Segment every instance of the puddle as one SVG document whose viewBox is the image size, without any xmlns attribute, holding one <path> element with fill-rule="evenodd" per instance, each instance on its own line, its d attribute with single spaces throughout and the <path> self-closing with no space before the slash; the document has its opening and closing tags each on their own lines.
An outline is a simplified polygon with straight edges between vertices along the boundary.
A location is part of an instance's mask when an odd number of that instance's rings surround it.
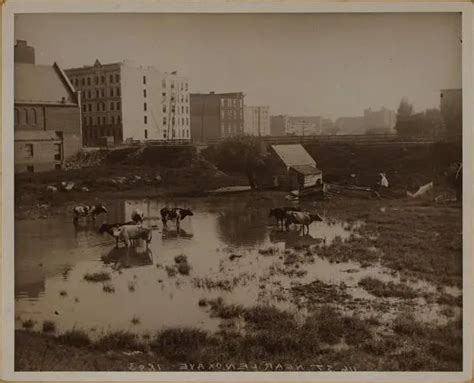
<svg viewBox="0 0 474 383">
<path fill-rule="evenodd" d="M 223 321 L 211 317 L 207 309 L 198 305 L 199 300 L 222 297 L 225 303 L 252 306 L 258 303 L 267 303 L 285 310 L 297 310 L 289 295 L 289 290 L 294 283 L 309 283 L 316 280 L 329 284 L 345 284 L 347 292 L 355 299 L 374 301 L 374 297 L 358 286 L 359 280 L 369 275 L 388 282 L 399 278 L 384 272 L 380 265 L 361 269 L 357 263 L 332 263 L 316 256 L 311 259 L 304 259 L 304 249 L 314 245 L 330 245 L 336 238 L 347 240 L 362 223 L 351 225 L 341 222 L 316 222 L 309 226 L 309 234 L 303 235 L 296 228 L 286 232 L 278 229 L 268 217 L 268 208 L 249 206 L 245 198 L 237 198 L 222 202 L 210 202 L 198 199 L 181 199 L 169 204 L 156 200 L 123 201 L 117 200 L 108 202 L 107 222 L 126 222 L 135 208 L 141 208 L 147 218 L 144 224 L 154 228 L 149 250 L 142 248 L 132 249 L 129 254 L 124 248 L 116 249 L 114 240 L 106 234 L 98 234 L 97 229 L 106 217 L 100 217 L 94 226 L 87 223 L 75 228 L 68 214 L 39 221 L 20 221 L 16 223 L 15 288 L 17 327 L 26 319 L 34 319 L 37 331 L 44 320 L 54 320 L 59 333 L 74 328 L 88 329 L 93 337 L 109 330 L 129 330 L 145 335 L 166 327 L 196 327 L 216 332 Z M 171 223 L 168 229 L 163 231 L 159 211 L 164 206 L 177 206 L 192 209 L 195 215 L 182 220 L 180 231 Z M 191 267 L 189 275 L 168 276 L 169 271 L 175 264 L 174 257 L 185 254 Z M 89 282 L 84 279 L 85 273 L 105 272 L 110 274 L 110 280 L 103 282 Z M 297 254 L 302 260 L 290 264 L 292 254 Z M 273 255 L 258 252 L 262 250 L 274 249 Z"/>
</svg>

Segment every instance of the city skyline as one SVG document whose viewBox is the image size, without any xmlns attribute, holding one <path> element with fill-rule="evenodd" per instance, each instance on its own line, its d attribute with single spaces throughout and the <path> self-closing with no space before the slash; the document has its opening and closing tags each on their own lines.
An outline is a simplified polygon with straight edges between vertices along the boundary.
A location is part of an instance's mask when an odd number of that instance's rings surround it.
<svg viewBox="0 0 474 383">
<path fill-rule="evenodd" d="M 139 65 L 153 66 L 165 72 L 177 70 L 179 74 L 190 78 L 190 93 L 225 92 L 244 92 L 246 105 L 269 105 L 271 115 L 319 115 L 334 120 L 339 117 L 362 115 L 365 108 L 379 110 L 382 106 L 395 111 L 401 98 L 407 98 L 418 111 L 439 106 L 440 89 L 461 88 L 461 14 L 433 13 L 414 14 L 246 14 L 238 15 L 182 14 L 51 14 L 19 15 L 15 17 L 15 39 L 27 40 L 36 50 L 36 63 L 51 64 L 55 61 L 65 69 L 93 64 L 96 58 L 105 63 L 129 60 Z M 83 44 L 94 40 L 96 44 Z M 163 40 L 155 36 L 167 36 Z"/>
</svg>

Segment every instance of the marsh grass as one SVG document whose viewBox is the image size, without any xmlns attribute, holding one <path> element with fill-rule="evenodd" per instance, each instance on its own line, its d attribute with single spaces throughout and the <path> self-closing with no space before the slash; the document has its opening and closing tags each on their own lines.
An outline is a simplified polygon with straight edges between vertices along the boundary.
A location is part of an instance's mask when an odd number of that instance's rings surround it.
<svg viewBox="0 0 474 383">
<path fill-rule="evenodd" d="M 134 316 L 133 318 L 132 316 L 131 323 L 135 325 L 140 324 L 140 318 L 136 316 Z"/>
<path fill-rule="evenodd" d="M 84 277 L 85 280 L 91 282 L 102 282 L 107 281 L 111 279 L 110 274 L 110 273 L 103 271 L 102 272 L 88 273 L 85 274 Z"/>
<path fill-rule="evenodd" d="M 59 295 L 65 297 L 63 296 L 67 296 L 67 291 L 65 290 L 61 290 L 59 293 Z"/>
<path fill-rule="evenodd" d="M 144 350 L 144 345 L 139 341 L 139 337 L 135 334 L 130 332 L 124 331 L 114 331 L 109 333 L 108 333 L 101 337 L 94 343 L 94 347 L 100 350 L 106 351 L 117 350 Z"/>
<path fill-rule="evenodd" d="M 30 319 L 26 320 L 22 322 L 22 327 L 25 329 L 32 329 L 34 326 L 36 322 L 34 320 Z"/>
<path fill-rule="evenodd" d="M 50 320 L 47 320 L 43 322 L 42 327 L 42 331 L 46 333 L 54 333 L 56 330 L 56 326 L 55 322 Z"/>
<path fill-rule="evenodd" d="M 109 283 L 105 283 L 104 285 L 103 283 L 103 291 L 107 293 L 115 293 L 115 289 L 113 285 Z"/>
<path fill-rule="evenodd" d="M 361 279 L 358 284 L 371 294 L 378 297 L 394 297 L 408 299 L 416 298 L 419 294 L 414 289 L 407 285 L 399 283 L 395 283 L 391 281 L 387 282 L 379 281 L 381 280 L 371 277 L 366 277 Z"/>
<path fill-rule="evenodd" d="M 78 329 L 72 329 L 74 330 L 69 330 L 62 334 L 58 336 L 58 341 L 61 343 L 77 347 L 88 346 L 91 344 L 91 340 L 85 331 Z"/>
<path fill-rule="evenodd" d="M 179 255 L 174 258 L 177 268 L 177 270 L 180 274 L 185 275 L 189 275 L 191 268 L 191 267 L 188 262 L 187 256 L 183 254 L 182 254 L 180 255 Z"/>
</svg>

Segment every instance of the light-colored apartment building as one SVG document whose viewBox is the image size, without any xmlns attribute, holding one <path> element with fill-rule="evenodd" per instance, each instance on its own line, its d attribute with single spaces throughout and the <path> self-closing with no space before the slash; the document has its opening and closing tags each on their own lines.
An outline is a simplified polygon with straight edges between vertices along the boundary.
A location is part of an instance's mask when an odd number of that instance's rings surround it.
<svg viewBox="0 0 474 383">
<path fill-rule="evenodd" d="M 266 136 L 270 135 L 270 125 L 269 106 L 244 106 L 244 133 L 246 134 L 258 136 Z"/>
<path fill-rule="evenodd" d="M 127 61 L 109 64 L 101 64 L 97 59 L 93 66 L 86 66 L 79 68 L 72 68 L 65 71 L 75 88 L 81 91 L 82 97 L 83 134 L 85 146 L 97 146 L 112 138 L 115 144 L 132 141 L 167 140 L 190 140 L 190 114 L 189 83 L 188 79 L 177 75 L 177 72 L 168 73 L 162 72 L 153 67 L 135 65 Z"/>
</svg>

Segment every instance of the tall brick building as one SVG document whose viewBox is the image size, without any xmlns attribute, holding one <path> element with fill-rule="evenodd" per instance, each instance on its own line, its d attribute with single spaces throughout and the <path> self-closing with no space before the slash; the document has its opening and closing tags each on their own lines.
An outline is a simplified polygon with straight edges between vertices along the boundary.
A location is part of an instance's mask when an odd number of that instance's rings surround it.
<svg viewBox="0 0 474 383">
<path fill-rule="evenodd" d="M 211 92 L 208 94 L 191 94 L 191 134 L 193 142 L 206 142 L 210 140 L 220 139 L 243 134 L 244 130 L 243 100 L 245 95 L 241 92 L 227 93 L 218 93 Z"/>
<path fill-rule="evenodd" d="M 77 153 L 82 147 L 80 95 L 74 88 L 61 68 L 55 63 L 51 65 L 36 65 L 34 61 L 34 50 L 23 41 L 18 41 L 15 47 L 14 82 L 14 119 L 15 141 L 15 172 L 28 171 L 32 172 L 52 170 L 61 168 L 65 159 Z"/>
<path fill-rule="evenodd" d="M 82 92 L 83 134 L 85 146 L 97 146 L 102 144 L 105 139 L 111 139 L 116 144 L 126 141 L 171 140 L 190 140 L 190 126 L 189 85 L 187 79 L 178 76 L 176 72 L 168 73 L 161 72 L 152 67 L 137 66 L 125 61 L 111 64 L 101 64 L 97 59 L 94 65 L 68 69 L 66 72 L 74 86 Z"/>
</svg>

